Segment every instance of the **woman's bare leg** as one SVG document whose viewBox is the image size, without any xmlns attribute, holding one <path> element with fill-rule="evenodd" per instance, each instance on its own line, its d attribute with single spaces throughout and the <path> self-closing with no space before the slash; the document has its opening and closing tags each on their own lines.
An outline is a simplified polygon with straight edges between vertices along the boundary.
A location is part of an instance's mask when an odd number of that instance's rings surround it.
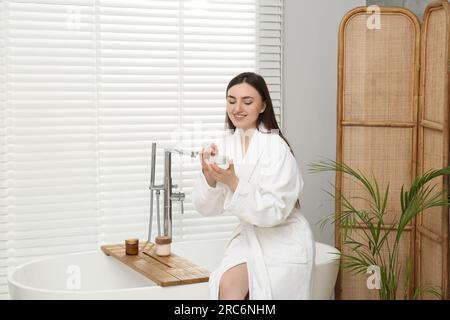
<svg viewBox="0 0 450 320">
<path fill-rule="evenodd" d="M 219 300 L 244 300 L 246 297 L 249 291 L 248 281 L 247 264 L 243 263 L 233 267 L 227 270 L 222 276 L 219 287 Z"/>
</svg>

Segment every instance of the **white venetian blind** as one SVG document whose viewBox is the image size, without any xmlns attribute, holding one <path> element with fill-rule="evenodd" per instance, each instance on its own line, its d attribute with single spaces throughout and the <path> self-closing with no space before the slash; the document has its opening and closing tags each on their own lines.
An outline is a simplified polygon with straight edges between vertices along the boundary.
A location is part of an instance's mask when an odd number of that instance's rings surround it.
<svg viewBox="0 0 450 320">
<path fill-rule="evenodd" d="M 259 0 L 258 13 L 258 26 L 257 30 L 258 36 L 258 55 L 256 59 L 257 67 L 257 71 L 264 77 L 269 88 L 277 121 L 280 127 L 282 126 L 282 112 L 281 114 L 282 98 L 281 84 L 282 78 L 282 27 L 282 0 Z"/>
<path fill-rule="evenodd" d="M 182 22 L 184 50 L 181 54 L 183 58 L 181 81 L 182 92 L 181 125 L 185 132 L 193 132 L 191 139 L 185 137 L 182 144 L 192 145 L 198 150 L 201 144 L 212 142 L 220 133 L 224 129 L 226 105 L 225 100 L 225 91 L 228 83 L 233 77 L 241 72 L 256 69 L 256 26 L 257 22 L 255 1 L 227 1 L 209 2 L 205 1 L 205 5 L 196 8 L 190 7 L 183 11 Z M 179 221 L 183 238 L 188 239 L 226 237 L 236 224 L 236 217 L 225 216 L 208 218 L 203 218 L 195 211 L 189 198 L 187 202 L 185 215 Z M 186 194 L 191 194 L 194 181 L 200 168 L 197 158 L 196 161 L 184 160 L 181 166 L 183 188 Z"/>
<path fill-rule="evenodd" d="M 3 2 L 0 6 L 0 299 L 6 296 L 7 288 L 6 277 L 8 269 L 7 250 L 8 249 L 7 244 L 7 204 L 6 206 L 7 188 L 6 161 L 6 129 L 5 90 L 6 86 L 5 67 L 5 40 L 6 14 Z"/>
<path fill-rule="evenodd" d="M 2 186 L 6 186 L 2 201 L 6 206 L 2 221 L 3 239 L 6 243 L 5 260 L 9 271 L 23 262 L 49 255 L 96 249 L 98 245 L 98 205 L 97 120 L 95 86 L 95 72 L 94 9 L 92 1 L 69 0 L 39 1 L 12 1 L 3 1 L 3 37 L 4 83 L 2 89 L 2 107 L 5 130 L 3 155 L 4 163 Z M 0 286 L 1 293 L 7 293 L 6 280 L 2 275 Z"/>
<path fill-rule="evenodd" d="M 164 148 L 173 146 L 194 149 L 216 137 L 225 126 L 225 88 L 232 77 L 243 71 L 256 71 L 262 74 L 268 83 L 279 120 L 281 104 L 281 0 L 207 0 L 203 1 L 173 0 L 34 0 L 3 0 L 0 6 L 0 102 L 0 297 L 7 295 L 6 274 L 19 264 L 29 260 L 55 254 L 97 249 L 101 244 L 119 242 L 128 237 L 146 239 L 149 219 L 149 186 L 151 142 L 157 142 L 157 185 L 163 181 Z M 204 218 L 193 209 L 190 198 L 195 177 L 200 168 L 199 161 L 174 154 L 172 158 L 173 183 L 186 194 L 185 215 L 181 216 L 179 203 L 173 202 L 174 241 L 227 237 L 238 220 L 233 217 Z M 156 210 L 155 206 L 153 235 L 156 231 Z M 161 215 L 164 210 L 161 193 Z"/>
<path fill-rule="evenodd" d="M 180 4 L 179 0 L 145 1 L 100 0 L 97 7 L 98 55 L 97 77 L 98 81 L 98 131 L 100 212 L 101 241 L 109 243 L 120 241 L 131 236 L 145 239 L 147 234 L 149 213 L 150 150 L 152 141 L 157 142 L 158 150 L 156 183 L 162 184 L 164 163 L 163 148 L 169 146 L 170 134 L 179 126 L 180 106 L 180 90 L 179 86 L 181 38 L 179 27 Z M 175 165 L 173 172 L 174 178 L 178 174 Z M 161 196 L 161 213 L 163 205 Z"/>
</svg>

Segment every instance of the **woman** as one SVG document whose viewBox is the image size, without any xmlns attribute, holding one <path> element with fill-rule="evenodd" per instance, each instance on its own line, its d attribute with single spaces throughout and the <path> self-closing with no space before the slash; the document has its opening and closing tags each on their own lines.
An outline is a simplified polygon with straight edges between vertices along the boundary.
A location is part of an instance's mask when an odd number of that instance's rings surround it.
<svg viewBox="0 0 450 320">
<path fill-rule="evenodd" d="M 219 145 L 214 144 L 201 151 L 200 157 L 202 168 L 192 194 L 193 204 L 196 210 L 205 216 L 222 215 L 236 215 L 241 222 L 232 235 L 221 264 L 210 276 L 211 299 L 310 299 L 311 295 L 315 249 L 313 236 L 309 224 L 301 213 L 298 198 L 303 186 L 303 180 L 290 146 L 279 130 L 274 113 L 271 98 L 266 84 L 262 76 L 249 72 L 240 74 L 231 80 L 227 88 L 226 95 L 227 102 L 226 125 L 233 133 L 225 137 L 223 143 Z M 212 162 L 211 156 L 228 156 L 231 160 L 228 168 L 224 169 Z"/>
</svg>

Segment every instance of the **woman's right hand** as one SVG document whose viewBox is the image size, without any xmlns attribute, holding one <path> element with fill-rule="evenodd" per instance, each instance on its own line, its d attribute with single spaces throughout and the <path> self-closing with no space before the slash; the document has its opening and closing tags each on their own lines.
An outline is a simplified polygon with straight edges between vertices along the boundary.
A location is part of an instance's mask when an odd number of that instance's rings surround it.
<svg viewBox="0 0 450 320">
<path fill-rule="evenodd" d="M 209 160 L 211 156 L 215 156 L 218 152 L 217 147 L 214 143 L 209 146 L 210 147 L 204 148 L 203 147 L 200 153 L 200 158 L 202 169 L 202 171 L 208 183 L 211 187 L 216 187 L 217 181 L 214 177 L 212 173 L 212 170 L 206 160 Z"/>
</svg>

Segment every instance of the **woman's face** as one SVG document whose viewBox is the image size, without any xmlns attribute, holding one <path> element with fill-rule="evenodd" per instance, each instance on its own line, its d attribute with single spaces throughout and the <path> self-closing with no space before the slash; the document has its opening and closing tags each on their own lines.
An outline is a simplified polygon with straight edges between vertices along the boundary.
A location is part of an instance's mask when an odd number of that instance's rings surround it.
<svg viewBox="0 0 450 320">
<path fill-rule="evenodd" d="M 257 121 L 259 114 L 265 110 L 266 104 L 262 102 L 262 99 L 257 90 L 250 85 L 244 82 L 233 86 L 228 90 L 227 97 L 227 110 L 228 116 L 236 128 L 246 130 L 252 128 L 256 128 Z"/>
</svg>

